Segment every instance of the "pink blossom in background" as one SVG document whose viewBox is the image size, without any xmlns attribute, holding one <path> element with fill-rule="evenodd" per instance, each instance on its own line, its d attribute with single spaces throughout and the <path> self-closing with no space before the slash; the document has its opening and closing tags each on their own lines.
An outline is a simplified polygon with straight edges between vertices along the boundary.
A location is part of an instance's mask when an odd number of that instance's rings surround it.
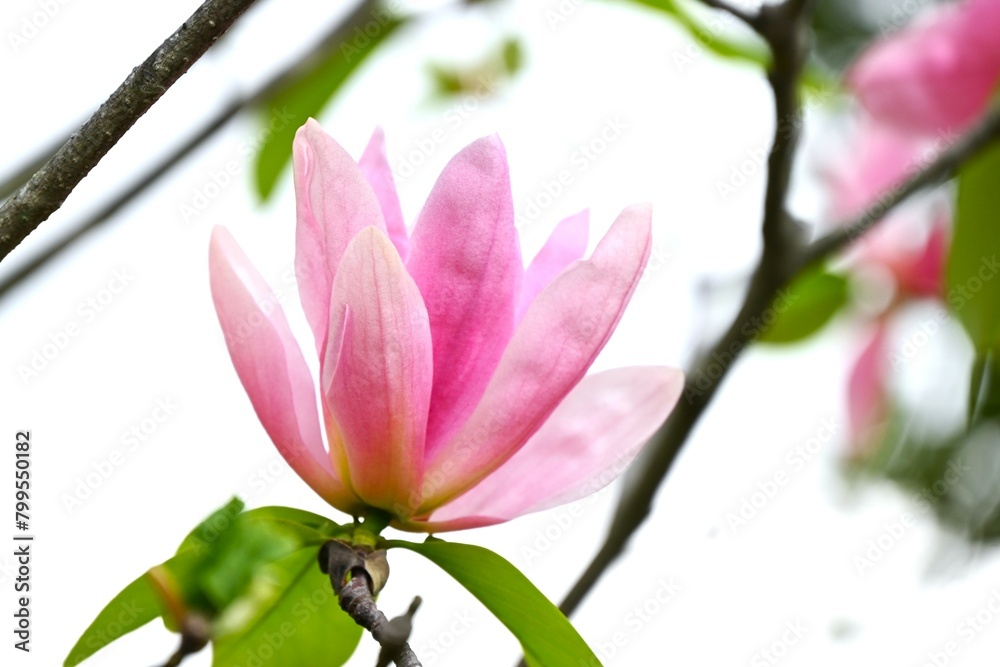
<svg viewBox="0 0 1000 667">
<path fill-rule="evenodd" d="M 878 41 L 861 55 L 848 74 L 847 83 L 856 93 L 864 107 L 877 119 L 905 131 L 925 135 L 934 135 L 940 132 L 958 132 L 968 127 L 983 113 L 996 89 L 1000 74 L 1000 0 L 967 0 L 926 10 L 904 29 Z"/>
<path fill-rule="evenodd" d="M 381 132 L 377 130 L 358 164 L 311 119 L 297 133 L 293 150 L 297 202 L 296 269 L 300 295 L 319 359 L 319 411 L 315 384 L 300 347 L 272 293 L 225 228 L 215 228 L 209 250 L 212 296 L 234 365 L 266 432 L 295 471 L 325 500 L 342 511 L 359 516 L 371 507 L 390 512 L 397 527 L 417 531 L 453 530 L 497 523 L 588 495 L 619 475 L 673 408 L 684 384 L 681 371 L 664 367 L 631 367 L 584 376 L 612 333 L 641 276 L 651 249 L 651 210 L 646 204 L 626 207 L 586 261 L 587 213 L 565 219 L 525 270 L 516 231 L 505 148 L 496 136 L 479 139 L 458 153 L 443 170 L 410 234 L 405 227 Z"/>
<path fill-rule="evenodd" d="M 886 343 L 887 332 L 885 322 L 879 321 L 855 362 L 850 374 L 848 384 L 849 452 L 853 458 L 862 458 L 876 445 L 883 434 L 889 413 L 889 404 L 886 383 L 888 371 Z"/>
<path fill-rule="evenodd" d="M 837 163 L 825 169 L 831 195 L 831 216 L 838 221 L 846 221 L 860 214 L 889 194 L 915 173 L 926 158 L 940 148 L 935 142 L 901 133 L 891 127 L 876 121 L 862 112 L 851 137 L 848 151 L 837 158 Z M 888 218 L 858 240 L 852 249 L 852 260 L 858 264 L 880 268 L 891 274 L 900 297 L 935 297 L 941 294 L 942 268 L 947 252 L 949 217 L 944 211 L 930 211 L 925 216 L 911 208 L 892 212 Z"/>
</svg>

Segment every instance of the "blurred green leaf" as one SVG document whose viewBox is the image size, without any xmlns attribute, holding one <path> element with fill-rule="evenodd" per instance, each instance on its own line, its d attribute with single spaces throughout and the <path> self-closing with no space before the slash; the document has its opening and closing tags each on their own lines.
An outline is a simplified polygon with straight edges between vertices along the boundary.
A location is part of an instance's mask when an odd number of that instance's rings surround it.
<svg viewBox="0 0 1000 667">
<path fill-rule="evenodd" d="M 265 567 L 251 603 L 234 607 L 230 614 L 238 628 L 213 643 L 213 667 L 244 667 L 256 660 L 263 664 L 279 667 L 339 667 L 350 658 L 360 640 L 362 629 L 340 607 L 327 575 L 319 571 L 316 548 L 306 548 L 295 552 Z"/>
<path fill-rule="evenodd" d="M 106 606 L 83 634 L 67 658 L 66 665 L 76 665 L 115 639 L 161 615 L 168 630 L 177 632 L 185 615 L 194 611 L 212 622 L 213 642 L 227 637 L 232 644 L 246 628 L 264 627 L 267 633 L 272 624 L 263 622 L 263 617 L 275 609 L 282 609 L 283 586 L 298 582 L 305 575 L 299 564 L 307 553 L 317 573 L 323 579 L 316 562 L 319 544 L 345 531 L 341 526 L 321 516 L 305 511 L 281 507 L 267 507 L 243 512 L 243 502 L 235 498 L 199 524 L 184 540 L 175 556 L 152 568 L 129 585 Z M 284 617 L 276 619 L 281 632 Z M 294 578 L 287 574 L 291 566 Z M 293 660 L 290 664 L 307 664 Z"/>
<path fill-rule="evenodd" d="M 847 280 L 842 276 L 830 273 L 822 269 L 813 269 L 804 273 L 794 280 L 787 290 L 781 291 L 761 323 L 748 323 L 753 327 L 760 327 L 759 341 L 772 344 L 786 344 L 800 341 L 821 330 L 848 301 L 849 287 Z"/>
<path fill-rule="evenodd" d="M 973 364 L 970 386 L 969 415 L 969 424 L 975 424 L 983 419 L 1000 417 L 1000 363 L 993 352 L 978 355 Z"/>
<path fill-rule="evenodd" d="M 523 67 L 523 51 L 520 39 L 509 37 L 477 63 L 459 66 L 431 64 L 429 70 L 436 88 L 436 94 L 443 97 L 451 97 L 462 94 L 474 94 L 481 99 L 493 94 L 498 85 L 513 76 Z"/>
<path fill-rule="evenodd" d="M 1000 146 L 994 146 L 964 165 L 959 171 L 957 200 L 954 221 L 953 239 L 947 265 L 946 275 L 948 302 L 967 332 L 977 352 L 981 355 L 991 352 L 1000 352 L 1000 281 L 996 278 L 1000 265 L 1000 217 L 998 213 L 997 194 L 1000 189 Z"/>
<path fill-rule="evenodd" d="M 291 159 L 292 141 L 297 130 L 308 118 L 318 116 L 358 66 L 380 46 L 406 21 L 384 14 L 374 18 L 369 25 L 378 25 L 378 30 L 368 31 L 367 26 L 351 38 L 340 43 L 320 60 L 263 104 L 263 139 L 258 152 L 255 168 L 255 182 L 258 193 L 263 200 L 267 200 L 273 192 L 279 178 Z"/>
<path fill-rule="evenodd" d="M 390 541 L 387 546 L 409 549 L 427 558 L 443 569 L 478 599 L 502 622 L 521 643 L 527 664 L 533 667 L 599 667 L 601 663 L 568 620 L 517 568 L 496 553 L 482 547 L 430 539 L 420 544 L 401 541 Z"/>
<path fill-rule="evenodd" d="M 728 30 L 720 27 L 723 22 L 734 24 L 739 23 L 735 18 L 719 12 L 717 21 L 707 21 L 686 6 L 683 0 L 628 0 L 663 12 L 674 20 L 678 26 L 685 30 L 694 41 L 708 51 L 722 58 L 745 62 L 766 69 L 770 64 L 770 53 L 764 42 L 755 36 L 747 40 L 737 40 L 726 34 Z"/>
</svg>

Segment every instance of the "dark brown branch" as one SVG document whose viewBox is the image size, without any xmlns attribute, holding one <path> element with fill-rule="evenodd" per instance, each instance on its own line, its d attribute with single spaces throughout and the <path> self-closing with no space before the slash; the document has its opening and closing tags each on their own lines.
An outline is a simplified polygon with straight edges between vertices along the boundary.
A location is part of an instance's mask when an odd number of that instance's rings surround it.
<svg viewBox="0 0 1000 667">
<path fill-rule="evenodd" d="M 1000 107 L 994 107 L 975 127 L 937 156 L 935 160 L 918 171 L 900 185 L 892 189 L 854 219 L 837 225 L 833 231 L 809 245 L 802 265 L 812 264 L 825 258 L 842 249 L 864 234 L 890 211 L 918 191 L 940 183 L 953 176 L 961 165 L 1000 138 Z"/>
<path fill-rule="evenodd" d="M 279 72 L 250 95 L 233 100 L 211 118 L 202 129 L 166 156 L 146 174 L 113 198 L 109 203 L 77 225 L 58 241 L 41 251 L 27 263 L 0 283 L 0 299 L 24 280 L 60 254 L 80 238 L 109 220 L 120 210 L 144 192 L 174 167 L 179 164 L 199 146 L 213 136 L 237 115 L 270 99 L 314 64 L 319 59 L 353 35 L 354 28 L 367 22 L 378 4 L 376 0 L 365 0 L 349 15 L 336 25 L 313 47 L 301 58 Z"/>
<path fill-rule="evenodd" d="M 770 45 L 773 62 L 768 76 L 774 94 L 776 126 L 768 163 L 768 174 L 762 224 L 763 251 L 740 312 L 722 337 L 701 357 L 688 377 L 684 396 L 668 420 L 657 432 L 628 476 L 608 534 L 601 548 L 562 603 L 561 610 L 568 615 L 573 612 L 609 566 L 623 551 L 631 536 L 648 516 L 654 496 L 684 444 L 741 352 L 761 331 L 759 321 L 770 306 L 778 290 L 790 281 L 801 264 L 797 257 L 802 253 L 801 228 L 787 213 L 785 207 L 793 161 L 797 150 L 801 121 L 798 93 L 799 81 L 809 53 L 808 20 L 816 0 L 790 0 L 782 5 L 764 5 L 751 24 Z"/>
<path fill-rule="evenodd" d="M 193 15 L 140 65 L 133 70 L 121 85 L 97 111 L 39 171 L 0 207 L 0 261 L 4 258 L 32 231 L 58 209 L 76 186 L 132 126 L 256 0 L 207 0 Z"/>
<path fill-rule="evenodd" d="M 332 587 L 342 609 L 359 625 L 368 630 L 381 647 L 378 666 L 383 667 L 393 661 L 399 667 L 421 667 L 421 664 L 408 644 L 413 615 L 420 604 L 420 598 L 415 598 L 407 613 L 391 621 L 377 608 L 374 598 L 376 586 L 366 564 L 367 554 L 357 548 L 336 540 L 331 540 L 324 544 L 319 554 L 319 564 L 322 571 L 329 575 Z M 380 577 L 384 583 L 384 574 L 372 573 Z"/>
</svg>

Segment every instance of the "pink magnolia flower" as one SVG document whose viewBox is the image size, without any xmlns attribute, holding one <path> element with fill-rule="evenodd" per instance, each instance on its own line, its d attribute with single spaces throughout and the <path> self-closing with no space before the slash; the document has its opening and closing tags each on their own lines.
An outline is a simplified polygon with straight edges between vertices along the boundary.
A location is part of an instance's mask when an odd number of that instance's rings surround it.
<svg viewBox="0 0 1000 667">
<path fill-rule="evenodd" d="M 966 0 L 929 10 L 905 29 L 876 43 L 863 54 L 850 70 L 848 82 L 869 112 L 878 118 L 910 132 L 931 135 L 943 130 L 957 132 L 973 123 L 984 112 L 1000 78 L 1000 3 L 995 0 Z"/>
<path fill-rule="evenodd" d="M 607 484 L 623 470 L 672 409 L 684 384 L 681 371 L 663 367 L 632 367 L 584 376 L 612 333 L 641 276 L 650 252 L 650 207 L 643 204 L 624 209 L 588 260 L 581 260 L 587 241 L 587 212 L 563 220 L 526 270 L 519 251 L 505 150 L 495 135 L 469 144 L 445 166 L 410 234 L 406 230 L 379 129 L 357 163 L 311 119 L 297 132 L 293 150 L 297 202 L 296 271 L 302 305 L 314 335 L 319 364 L 319 397 L 328 446 L 324 446 L 316 386 L 303 354 L 269 288 L 224 228 L 214 229 L 209 253 L 212 295 L 233 363 L 263 426 L 290 466 L 330 505 L 357 516 L 374 507 L 391 513 L 395 526 L 414 531 L 452 530 L 497 523 L 582 497 Z"/>
</svg>

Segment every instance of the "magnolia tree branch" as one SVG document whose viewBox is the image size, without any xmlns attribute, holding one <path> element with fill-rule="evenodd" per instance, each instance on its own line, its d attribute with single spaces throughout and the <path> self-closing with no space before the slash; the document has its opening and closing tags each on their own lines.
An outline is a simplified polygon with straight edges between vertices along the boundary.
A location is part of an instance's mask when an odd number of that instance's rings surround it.
<svg viewBox="0 0 1000 667">
<path fill-rule="evenodd" d="M 0 299 L 29 276 L 39 270 L 90 231 L 101 226 L 150 187 L 224 127 L 236 116 L 265 102 L 300 76 L 318 60 L 353 37 L 354 29 L 368 22 L 378 5 L 378 0 L 364 0 L 347 16 L 333 27 L 303 56 L 279 72 L 250 94 L 233 99 L 210 118 L 202 128 L 164 157 L 147 172 L 112 198 L 108 203 L 73 227 L 71 231 L 50 246 L 40 251 L 18 270 L 0 282 Z M 40 161 L 36 156 L 27 167 L 23 168 L 0 184 L 0 196 L 4 196 L 5 188 L 15 189 L 34 172 L 27 169 Z M 43 164 L 53 151 L 47 151 L 41 155 Z"/>
<path fill-rule="evenodd" d="M 377 667 L 386 667 L 393 662 L 399 667 L 421 667 L 421 664 L 408 644 L 412 626 L 412 618 L 421 602 L 419 596 L 412 602 L 407 613 L 390 621 L 377 607 L 374 598 L 388 576 L 388 567 L 381 551 L 383 558 L 374 558 L 369 550 L 352 546 L 337 540 L 331 540 L 324 544 L 319 553 L 319 565 L 321 570 L 330 577 L 331 585 L 342 609 L 359 625 L 368 630 L 381 647 Z"/>
<path fill-rule="evenodd" d="M 810 244 L 802 260 L 803 265 L 812 264 L 842 249 L 864 234 L 892 209 L 918 191 L 940 183 L 953 176 L 963 164 L 1000 139 L 1000 106 L 994 106 L 976 126 L 939 154 L 936 159 L 898 186 L 892 189 L 853 219 L 835 226 L 834 230 Z"/>
<path fill-rule="evenodd" d="M 141 64 L 133 70 L 121 85 L 82 127 L 55 154 L 52 158 L 0 207 L 0 261 L 4 258 L 32 231 L 58 209 L 76 186 L 99 162 L 127 131 L 256 0 L 208 0 Z"/>
<path fill-rule="evenodd" d="M 792 166 L 796 154 L 801 123 L 801 111 L 798 94 L 801 75 L 809 54 L 809 20 L 816 4 L 815 0 L 789 0 L 779 5 L 765 5 L 747 21 L 769 43 L 773 61 L 769 76 L 775 102 L 775 130 L 769 158 L 762 227 L 763 247 L 762 254 L 739 312 L 722 337 L 698 359 L 688 376 L 683 397 L 669 418 L 654 435 L 638 463 L 629 472 L 605 542 L 560 606 L 567 615 L 573 612 L 610 565 L 622 553 L 630 538 L 649 514 L 654 496 L 688 438 L 741 353 L 762 330 L 761 322 L 778 292 L 809 264 L 830 254 L 854 238 L 846 233 L 843 241 L 823 240 L 812 246 L 804 245 L 802 229 L 785 209 Z M 918 189 L 936 182 L 936 178 L 919 176 L 888 206 L 882 205 L 879 217 Z M 943 171 L 937 162 L 927 170 L 938 176 L 955 168 L 955 160 L 951 158 L 951 168 Z M 972 133 L 983 143 L 997 131 L 980 131 Z M 874 223 L 875 218 L 858 227 L 855 233 L 862 233 Z M 968 158 L 970 152 L 954 156 Z M 707 2 L 711 6 L 719 7 L 721 3 Z"/>
</svg>

